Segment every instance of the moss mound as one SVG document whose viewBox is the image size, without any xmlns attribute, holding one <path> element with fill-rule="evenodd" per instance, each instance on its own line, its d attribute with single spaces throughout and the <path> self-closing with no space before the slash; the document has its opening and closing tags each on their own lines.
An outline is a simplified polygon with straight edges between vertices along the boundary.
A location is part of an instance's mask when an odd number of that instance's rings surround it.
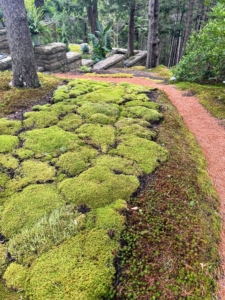
<svg viewBox="0 0 225 300">
<path fill-rule="evenodd" d="M 113 278 L 114 272 L 112 249 L 117 250 L 118 246 L 117 241 L 111 239 L 106 235 L 105 230 L 98 230 L 94 229 L 84 234 L 83 232 L 56 248 L 46 253 L 33 264 L 27 275 L 27 295 L 33 299 L 42 300 L 80 299 L 85 300 L 97 300 L 106 295 L 109 286 Z"/>
<path fill-rule="evenodd" d="M 127 137 L 119 144 L 117 148 L 110 151 L 113 154 L 121 155 L 123 157 L 134 160 L 141 168 L 146 174 L 149 174 L 153 172 L 155 168 L 159 165 L 160 162 L 164 162 L 167 158 L 167 151 L 163 148 L 154 142 L 141 138 L 137 137 L 131 135 Z"/>
<path fill-rule="evenodd" d="M 7 169 L 16 169 L 18 167 L 19 163 L 18 159 L 17 159 L 11 155 L 9 154 L 0 154 L 0 166 L 1 166 Z"/>
<path fill-rule="evenodd" d="M 160 107 L 158 103 L 150 102 L 148 101 L 135 100 L 127 102 L 125 104 L 126 107 L 140 106 L 143 106 L 150 109 L 158 110 Z"/>
<path fill-rule="evenodd" d="M 27 268 L 14 262 L 12 263 L 11 263 L 4 274 L 3 278 L 6 282 L 7 287 L 10 289 L 17 290 L 24 289 L 25 280 L 27 273 Z"/>
<path fill-rule="evenodd" d="M 26 112 L 24 115 L 25 119 L 23 122 L 24 127 L 27 128 L 43 128 L 48 127 L 54 125 L 58 123 L 58 118 L 56 113 L 54 113 L 46 111 L 41 111 L 39 112 Z"/>
<path fill-rule="evenodd" d="M 58 123 L 58 126 L 62 128 L 62 129 L 66 131 L 70 131 L 72 132 L 80 126 L 81 126 L 83 122 L 81 117 L 79 115 L 71 113 L 68 113 L 70 114 L 66 114 Z"/>
<path fill-rule="evenodd" d="M 56 91 L 55 91 L 53 96 L 53 100 L 55 103 L 58 102 L 62 101 L 66 99 L 69 99 L 68 87 L 66 86 L 61 86 L 59 87 L 58 87 Z"/>
<path fill-rule="evenodd" d="M 2 215 L 1 224 L 2 233 L 7 237 L 11 237 L 17 233 L 23 228 L 29 228 L 37 220 L 45 215 L 50 213 L 51 211 L 64 205 L 64 202 L 62 197 L 54 186 L 49 184 L 43 185 L 30 185 L 23 190 L 22 192 L 12 195 L 5 205 Z"/>
<path fill-rule="evenodd" d="M 0 135 L 0 153 L 5 153 L 10 152 L 18 146 L 19 142 L 19 141 L 18 137 L 14 136 L 6 135 Z"/>
<path fill-rule="evenodd" d="M 7 260 L 6 262 L 7 256 L 7 249 L 5 245 L 4 244 L 0 244 L 0 275 L 2 275 L 5 271 L 7 267 Z"/>
<path fill-rule="evenodd" d="M 89 102 L 91 103 L 86 103 L 79 108 L 78 111 L 78 112 L 82 117 L 89 118 L 94 114 L 99 113 L 103 114 L 107 116 L 116 118 L 119 116 L 120 112 L 120 108 L 119 106 L 115 104 L 101 103 L 93 103 Z"/>
<path fill-rule="evenodd" d="M 84 204 L 91 208 L 96 208 L 105 206 L 109 204 L 118 199 L 122 199 L 127 200 L 134 192 L 139 186 L 139 182 L 136 177 L 131 175 L 127 176 L 122 174 L 121 175 L 117 175 L 113 173 L 106 167 L 98 166 L 90 168 L 75 178 L 67 179 L 59 183 L 59 188 L 68 202 L 74 203 L 77 206 L 84 205 Z"/>
<path fill-rule="evenodd" d="M 145 121 L 154 122 L 160 121 L 161 118 L 162 120 L 162 114 L 157 111 L 154 109 L 150 109 L 143 106 L 133 106 L 131 107 L 127 107 L 127 108 L 123 110 L 123 115 L 126 117 L 137 118 L 141 118 L 145 120 Z"/>
<path fill-rule="evenodd" d="M 52 126 L 52 127 L 41 129 L 37 129 L 23 133 L 21 136 L 24 141 L 24 148 L 34 151 L 36 155 L 41 154 L 48 153 L 56 155 L 62 153 L 61 148 L 66 149 L 73 149 L 76 145 L 78 138 L 75 134 L 68 132 L 65 131 L 57 126 Z"/>
<path fill-rule="evenodd" d="M 4 134 L 7 135 L 13 135 L 17 132 L 22 128 L 22 123 L 19 121 L 9 120 L 5 118 L 0 118 L 0 135 Z"/>
</svg>

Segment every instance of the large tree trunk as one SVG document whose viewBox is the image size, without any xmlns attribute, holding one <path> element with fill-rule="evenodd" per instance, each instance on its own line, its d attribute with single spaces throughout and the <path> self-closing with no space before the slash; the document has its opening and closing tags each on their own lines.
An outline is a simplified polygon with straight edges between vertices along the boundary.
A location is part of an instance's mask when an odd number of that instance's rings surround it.
<svg viewBox="0 0 225 300">
<path fill-rule="evenodd" d="M 12 64 L 13 78 L 12 82 L 13 86 L 20 87 L 27 87 L 27 88 L 39 86 L 39 81 L 36 70 L 36 66 L 30 33 L 29 31 L 27 17 L 25 9 L 23 0 L 0 0 L 0 4 L 2 8 L 6 25 L 8 36 L 10 52 L 12 59 Z"/>
<path fill-rule="evenodd" d="M 133 56 L 134 54 L 134 39 L 135 33 L 134 20 L 135 14 L 136 0 L 132 0 L 131 3 L 129 19 L 129 24 L 128 41 L 128 57 Z"/>
<path fill-rule="evenodd" d="M 88 19 L 89 24 L 91 31 L 92 34 L 95 34 L 96 29 L 97 30 L 96 26 L 96 22 L 98 19 L 98 0 L 93 0 L 91 4 L 86 7 L 86 8 Z"/>
<path fill-rule="evenodd" d="M 35 0 L 35 5 L 37 8 L 43 6 L 44 4 L 44 0 Z"/>
<path fill-rule="evenodd" d="M 149 23 L 148 37 L 147 46 L 147 53 L 146 68 L 152 68 L 157 66 L 158 59 L 159 53 L 159 46 L 158 29 L 159 9 L 159 0 L 149 0 L 149 9 L 148 13 Z"/>
<path fill-rule="evenodd" d="M 186 23 L 186 27 L 185 32 L 183 44 L 181 55 L 181 58 L 185 53 L 185 51 L 188 39 L 190 35 L 191 30 L 191 26 L 193 13 L 194 4 L 195 0 L 190 0 L 189 3 L 189 7 L 187 19 Z"/>
</svg>

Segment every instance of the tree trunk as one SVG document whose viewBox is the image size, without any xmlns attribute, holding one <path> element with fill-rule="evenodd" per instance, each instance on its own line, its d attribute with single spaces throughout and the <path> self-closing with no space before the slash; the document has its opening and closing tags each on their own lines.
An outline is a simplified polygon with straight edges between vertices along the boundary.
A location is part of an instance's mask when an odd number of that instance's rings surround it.
<svg viewBox="0 0 225 300">
<path fill-rule="evenodd" d="M 159 0 L 149 0 L 149 9 L 148 13 L 149 23 L 148 37 L 147 44 L 147 54 L 146 67 L 147 69 L 152 68 L 157 66 L 157 64 L 159 53 L 159 46 L 158 29 L 159 9 Z"/>
<path fill-rule="evenodd" d="M 35 5 L 37 8 L 43 6 L 44 4 L 44 0 L 35 0 Z"/>
<path fill-rule="evenodd" d="M 19 87 L 34 88 L 40 86 L 39 81 L 36 70 L 36 66 L 30 33 L 29 31 L 27 17 L 25 9 L 23 0 L 0 0 L 0 5 L 1 5 L 4 16 L 8 37 L 10 52 L 12 59 L 12 64 L 13 78 L 12 82 L 13 86 Z"/>
<path fill-rule="evenodd" d="M 97 30 L 96 26 L 96 22 L 98 19 L 98 0 L 93 0 L 93 2 L 89 4 L 86 8 L 88 19 L 88 21 L 91 31 L 92 34 L 95 34 L 96 29 Z"/>
<path fill-rule="evenodd" d="M 188 39 L 190 35 L 191 30 L 191 26 L 193 13 L 194 4 L 195 0 L 190 0 L 189 3 L 189 7 L 187 19 L 185 33 L 184 38 L 183 45 L 181 53 L 181 58 L 185 53 L 185 51 Z"/>
<path fill-rule="evenodd" d="M 128 40 L 128 57 L 133 56 L 134 54 L 134 37 L 135 33 L 134 20 L 135 14 L 136 0 L 132 0 L 130 9 L 129 22 Z"/>
</svg>

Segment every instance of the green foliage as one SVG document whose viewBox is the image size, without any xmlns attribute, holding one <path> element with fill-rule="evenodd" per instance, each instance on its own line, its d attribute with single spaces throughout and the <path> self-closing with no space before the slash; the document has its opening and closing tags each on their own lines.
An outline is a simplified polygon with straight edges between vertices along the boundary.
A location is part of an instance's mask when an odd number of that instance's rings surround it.
<svg viewBox="0 0 225 300">
<path fill-rule="evenodd" d="M 106 56 L 106 54 L 112 50 L 110 39 L 110 33 L 113 32 L 112 29 L 109 29 L 112 27 L 112 23 L 110 21 L 104 29 L 102 25 L 99 21 L 96 22 L 97 28 L 96 35 L 92 34 L 89 34 L 93 47 L 94 56 L 93 54 L 92 59 L 93 61 L 94 59 L 95 63 L 99 61 L 104 59 Z"/>
<path fill-rule="evenodd" d="M 18 137 L 14 136 L 6 135 L 0 135 L 0 153 L 5 153 L 10 152 L 18 146 L 19 142 Z"/>
<path fill-rule="evenodd" d="M 17 132 L 22 128 L 22 123 L 19 121 L 9 120 L 5 118 L 0 118 L 0 134 L 9 134 L 13 135 Z"/>
<path fill-rule="evenodd" d="M 80 66 L 79 71 L 83 73 L 86 73 L 90 72 L 91 68 L 91 67 L 86 66 L 84 65 L 85 66 Z"/>
<path fill-rule="evenodd" d="M 89 48 L 87 43 L 83 43 L 82 45 L 81 43 L 80 49 L 81 47 L 82 54 L 89 54 Z"/>
<path fill-rule="evenodd" d="M 186 81 L 195 81 L 199 82 L 212 80 L 215 81 L 223 81 L 225 78 L 225 70 L 224 57 L 225 39 L 224 35 L 225 25 L 225 20 L 223 16 L 225 11 L 225 4 L 218 3 L 212 10 L 212 14 L 217 18 L 211 19 L 199 33 L 195 33 L 191 36 L 187 46 L 186 54 L 183 58 L 179 64 L 173 71 L 174 76 L 179 80 Z"/>
</svg>

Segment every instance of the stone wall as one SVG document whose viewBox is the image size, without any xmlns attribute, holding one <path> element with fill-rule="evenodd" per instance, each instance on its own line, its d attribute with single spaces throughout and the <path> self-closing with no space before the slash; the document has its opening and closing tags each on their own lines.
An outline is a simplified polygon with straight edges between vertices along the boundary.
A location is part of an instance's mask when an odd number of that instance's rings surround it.
<svg viewBox="0 0 225 300">
<path fill-rule="evenodd" d="M 6 29 L 1 29 L 0 32 L 0 52 L 6 53 L 10 54 L 9 46 L 7 38 L 7 34 Z"/>
</svg>

